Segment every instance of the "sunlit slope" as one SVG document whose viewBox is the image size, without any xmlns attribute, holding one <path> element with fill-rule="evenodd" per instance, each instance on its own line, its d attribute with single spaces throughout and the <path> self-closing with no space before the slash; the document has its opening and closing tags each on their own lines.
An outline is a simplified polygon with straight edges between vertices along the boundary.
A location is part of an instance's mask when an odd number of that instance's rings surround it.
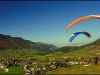
<svg viewBox="0 0 100 75">
<path fill-rule="evenodd" d="M 87 66 L 77 65 L 70 68 L 59 68 L 59 69 L 47 72 L 46 74 L 100 74 L 100 63 L 99 61 L 99 65 L 93 65 L 93 64 L 89 66 Z"/>
</svg>

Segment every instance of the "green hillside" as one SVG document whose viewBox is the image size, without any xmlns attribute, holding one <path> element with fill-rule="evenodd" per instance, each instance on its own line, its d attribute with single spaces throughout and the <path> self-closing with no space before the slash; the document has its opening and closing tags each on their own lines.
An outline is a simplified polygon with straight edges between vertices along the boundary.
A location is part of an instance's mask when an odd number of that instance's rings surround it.
<svg viewBox="0 0 100 75">
<path fill-rule="evenodd" d="M 80 46 L 68 46 L 62 47 L 56 50 L 56 51 L 67 52 L 74 51 L 82 49 L 87 49 L 92 50 L 96 48 L 99 49 L 100 47 L 100 39 L 95 40 L 94 42 Z"/>
<path fill-rule="evenodd" d="M 36 50 L 41 51 L 45 53 L 45 52 L 49 52 L 54 50 L 58 48 L 57 47 L 53 45 L 49 44 L 38 43 L 37 41 L 37 43 L 35 42 L 29 41 L 31 40 L 26 40 L 20 37 L 12 37 L 9 35 L 0 34 L 0 50 L 11 49 L 21 49 L 21 50 L 25 49 Z"/>
<path fill-rule="evenodd" d="M 93 59 L 94 58 L 95 55 L 99 57 L 100 60 L 100 58 L 100 39 L 97 40 L 89 44 L 84 45 L 79 47 L 63 47 L 59 49 L 54 52 L 49 53 L 48 56 L 51 58 L 63 58 L 67 57 L 68 58 L 72 58 L 76 59 L 77 57 L 77 59 L 83 57 L 83 55 L 85 59 Z M 84 74 L 82 75 L 87 74 L 85 75 L 90 74 L 100 74 L 100 66 L 99 68 L 100 64 L 100 61 L 99 61 L 98 65 L 94 65 L 93 62 L 93 60 L 92 61 L 92 62 L 90 66 L 77 65 L 73 65 L 69 68 L 64 68 L 64 67 L 51 71 L 50 71 L 45 74 Z"/>
<path fill-rule="evenodd" d="M 76 74 L 80 74 L 78 75 L 82 74 L 85 75 L 90 74 L 94 74 L 92 75 L 96 74 L 100 74 L 100 66 L 99 68 L 100 64 L 99 62 L 99 65 L 92 65 L 88 66 L 76 65 L 70 68 L 59 68 L 59 69 L 47 72 L 46 74 L 73 74 L 71 75 Z"/>
</svg>

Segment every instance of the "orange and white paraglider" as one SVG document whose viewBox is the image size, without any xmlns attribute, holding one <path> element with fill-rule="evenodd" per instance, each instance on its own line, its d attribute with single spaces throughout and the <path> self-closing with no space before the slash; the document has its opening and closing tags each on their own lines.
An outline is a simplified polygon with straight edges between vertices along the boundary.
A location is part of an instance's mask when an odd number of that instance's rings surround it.
<svg viewBox="0 0 100 75">
<path fill-rule="evenodd" d="M 100 19 L 100 15 L 87 15 L 89 16 L 84 16 L 75 20 L 69 24 L 66 28 L 65 33 L 73 26 L 78 23 L 86 20 L 95 19 Z"/>
</svg>

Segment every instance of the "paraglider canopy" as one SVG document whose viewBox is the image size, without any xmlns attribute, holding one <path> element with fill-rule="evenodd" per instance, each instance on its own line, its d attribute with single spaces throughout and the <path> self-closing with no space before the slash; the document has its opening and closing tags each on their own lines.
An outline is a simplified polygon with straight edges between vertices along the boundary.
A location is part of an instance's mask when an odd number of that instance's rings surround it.
<svg viewBox="0 0 100 75">
<path fill-rule="evenodd" d="M 91 39 L 89 40 L 92 40 L 92 36 L 87 32 L 75 32 L 77 33 L 72 33 L 70 36 L 69 42 L 72 42 L 75 37 L 80 34 L 84 34 L 85 35 L 89 38 Z"/>
<path fill-rule="evenodd" d="M 87 15 L 89 16 L 84 16 L 75 20 L 69 24 L 66 28 L 65 33 L 73 26 L 78 23 L 86 20 L 95 19 L 100 19 L 100 15 Z"/>
</svg>

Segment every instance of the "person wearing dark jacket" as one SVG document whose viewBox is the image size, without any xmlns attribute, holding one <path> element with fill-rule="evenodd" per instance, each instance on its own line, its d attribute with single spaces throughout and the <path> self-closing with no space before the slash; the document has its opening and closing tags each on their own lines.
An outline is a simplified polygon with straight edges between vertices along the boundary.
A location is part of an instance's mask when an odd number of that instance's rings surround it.
<svg viewBox="0 0 100 75">
<path fill-rule="evenodd" d="M 94 58 L 94 65 L 98 65 L 99 58 L 96 56 Z"/>
</svg>

